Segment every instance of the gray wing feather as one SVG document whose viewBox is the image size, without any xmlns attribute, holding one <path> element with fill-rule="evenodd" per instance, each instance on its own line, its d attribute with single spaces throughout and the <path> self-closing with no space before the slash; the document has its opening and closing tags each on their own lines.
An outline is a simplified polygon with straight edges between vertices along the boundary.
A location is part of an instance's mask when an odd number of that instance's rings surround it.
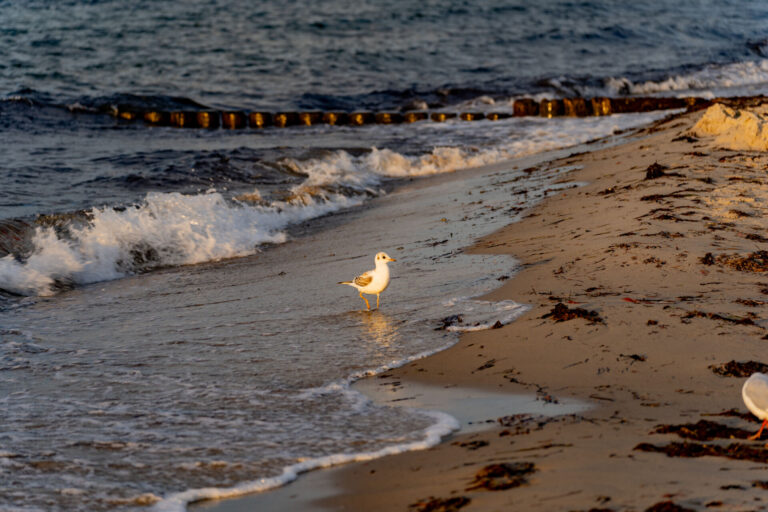
<svg viewBox="0 0 768 512">
<path fill-rule="evenodd" d="M 363 287 L 366 286 L 372 282 L 373 278 L 373 277 L 370 272 L 365 272 L 365 273 L 358 276 L 354 279 L 354 283 L 359 286 Z"/>
</svg>

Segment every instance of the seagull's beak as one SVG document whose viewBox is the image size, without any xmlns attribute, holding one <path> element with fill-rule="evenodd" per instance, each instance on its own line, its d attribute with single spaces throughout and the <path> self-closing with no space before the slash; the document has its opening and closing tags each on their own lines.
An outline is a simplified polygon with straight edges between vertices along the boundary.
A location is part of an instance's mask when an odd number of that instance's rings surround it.
<svg viewBox="0 0 768 512">
<path fill-rule="evenodd" d="M 396 262 L 397 260 L 393 258 L 389 257 L 387 261 L 392 262 Z"/>
</svg>

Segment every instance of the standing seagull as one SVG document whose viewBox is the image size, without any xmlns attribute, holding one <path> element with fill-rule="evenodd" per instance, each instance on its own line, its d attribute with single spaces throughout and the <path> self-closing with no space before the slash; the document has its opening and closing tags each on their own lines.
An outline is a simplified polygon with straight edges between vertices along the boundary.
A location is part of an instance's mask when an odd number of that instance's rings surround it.
<svg viewBox="0 0 768 512">
<path fill-rule="evenodd" d="M 361 298 L 365 301 L 368 310 L 370 310 L 370 304 L 363 294 L 375 294 L 377 297 L 376 307 L 379 308 L 379 296 L 388 286 L 390 279 L 390 274 L 388 266 L 388 262 L 395 262 L 396 260 L 390 257 L 384 252 L 379 252 L 375 257 L 375 269 L 366 272 L 358 276 L 352 281 L 339 282 L 338 284 L 343 284 L 351 286 L 358 290 Z"/>
<path fill-rule="evenodd" d="M 751 375 L 744 384 L 742 390 L 742 396 L 745 403 L 750 412 L 758 418 L 764 420 L 758 432 L 747 439 L 755 440 L 759 438 L 768 421 L 768 375 L 757 372 Z"/>
</svg>

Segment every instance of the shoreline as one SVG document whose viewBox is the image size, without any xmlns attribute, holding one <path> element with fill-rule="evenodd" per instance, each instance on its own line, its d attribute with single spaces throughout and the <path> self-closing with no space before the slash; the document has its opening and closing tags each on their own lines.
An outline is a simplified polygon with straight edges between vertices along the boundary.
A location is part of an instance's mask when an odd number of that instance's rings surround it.
<svg viewBox="0 0 768 512">
<path fill-rule="evenodd" d="M 398 381 L 407 394 L 408 385 L 472 386 L 511 392 L 538 392 L 545 401 L 568 397 L 590 401 L 595 407 L 581 414 L 549 419 L 498 415 L 498 426 L 490 430 L 454 435 L 433 448 L 345 466 L 303 477 L 271 502 L 279 509 L 318 485 L 333 488 L 333 495 L 318 496 L 306 510 L 483 510 L 506 507 L 543 510 L 643 510 L 671 502 L 686 509 L 740 510 L 765 507 L 763 483 L 768 455 L 760 442 L 745 441 L 758 428 L 740 399 L 741 373 L 726 362 L 759 360 L 766 328 L 760 317 L 762 274 L 727 265 L 731 255 L 750 256 L 765 242 L 760 222 L 768 194 L 758 189 L 768 157 L 760 152 L 721 149 L 709 139 L 689 135 L 701 112 L 691 112 L 655 124 L 624 144 L 557 159 L 548 165 L 584 165 L 568 177 L 589 184 L 554 195 L 534 207 L 525 218 L 479 240 L 471 250 L 485 254 L 511 254 L 523 264 L 517 275 L 483 298 L 528 303 L 533 309 L 503 328 L 467 333 L 451 348 L 378 376 L 383 383 Z M 495 464 L 532 469 L 519 475 L 483 479 L 481 470 Z M 559 303 L 577 313 L 558 323 L 548 317 Z M 645 179 L 655 162 L 664 167 L 660 177 Z M 508 481 L 508 491 L 486 490 Z M 739 460 L 733 449 L 748 453 Z"/>
<path fill-rule="evenodd" d="M 398 191 L 408 193 L 441 190 L 452 190 L 456 193 L 466 193 L 466 181 L 474 183 L 478 188 L 498 185 L 492 181 L 504 182 L 504 172 L 520 173 L 516 169 L 546 168 L 544 175 L 558 174 L 558 179 L 547 178 L 544 196 L 564 188 L 576 187 L 569 166 L 554 166 L 551 162 L 568 157 L 575 152 L 620 144 L 636 135 L 638 129 L 632 128 L 607 137 L 575 146 L 550 151 L 454 173 L 444 174 L 414 181 Z M 231 510 L 249 510 L 253 508 L 268 510 L 299 506 L 296 500 L 301 499 L 300 510 L 314 510 L 315 506 L 307 497 L 328 497 L 328 493 L 315 487 L 314 481 L 318 480 L 323 482 L 320 487 L 328 487 L 328 476 L 349 464 L 345 465 L 333 464 L 329 467 L 318 467 L 324 471 L 302 471 L 298 480 L 291 480 L 284 485 L 257 493 L 251 493 L 226 499 L 212 499 L 190 503 L 190 510 L 213 510 L 223 512 Z M 493 389 L 487 389 L 483 386 L 469 386 L 453 393 L 441 393 L 439 389 L 420 388 L 418 395 L 429 405 L 425 409 L 423 403 L 416 408 L 443 414 L 452 407 L 448 403 L 457 396 L 458 391 L 468 392 L 474 398 L 480 397 L 486 403 L 484 407 L 476 408 L 474 421 L 487 423 L 493 410 L 505 401 L 491 398 L 495 395 L 508 396 Z M 506 404 L 521 413 L 540 413 L 555 416 L 588 408 L 588 404 L 576 400 L 564 405 L 539 400 L 536 393 L 523 389 Z M 365 390 L 360 389 L 366 383 L 378 381 L 377 377 L 389 377 L 392 372 L 414 362 L 408 361 L 373 374 L 353 379 L 351 387 L 376 403 L 385 404 L 389 401 L 386 396 L 370 386 Z M 444 443 L 453 436 L 464 433 L 467 429 L 465 424 L 460 430 L 442 436 L 439 443 Z M 416 358 L 416 362 L 432 357 L 437 353 L 451 349 L 452 345 L 434 350 L 430 355 Z M 395 403 L 403 399 L 405 405 L 415 397 L 394 398 Z M 508 224 L 509 220 L 497 221 L 496 226 Z M 463 192 L 456 192 L 457 185 L 453 182 L 463 182 L 459 187 Z M 485 425 L 478 429 L 471 427 L 471 431 L 487 429 Z M 388 387 L 386 391 L 397 391 L 397 387 Z M 290 496 L 290 502 L 284 502 L 284 496 Z M 462 415 L 449 410 L 454 417 Z M 429 209 L 430 216 L 436 213 Z M 514 257 L 509 262 L 518 262 Z M 404 453 L 411 453 L 418 450 L 410 450 Z M 352 461 L 360 464 L 366 462 Z"/>
<path fill-rule="evenodd" d="M 703 113 L 694 111 L 653 125 L 640 137 L 624 144 L 554 161 L 550 165 L 584 165 L 569 177 L 590 184 L 551 197 L 535 206 L 526 218 L 480 240 L 470 251 L 486 254 L 511 254 L 522 262 L 521 272 L 484 298 L 491 300 L 511 299 L 533 305 L 530 311 L 503 329 L 464 334 L 453 348 L 389 373 L 407 389 L 410 382 L 438 385 L 482 385 L 507 390 L 535 390 L 551 401 L 563 396 L 591 401 L 596 407 L 580 415 L 554 419 L 507 417 L 499 410 L 499 425 L 491 432 L 460 435 L 432 449 L 339 469 L 332 479 L 341 492 L 318 502 L 330 510 L 455 510 L 488 510 L 509 505 L 524 510 L 642 510 L 669 501 L 688 509 L 714 508 L 724 510 L 764 507 L 765 495 L 759 484 L 767 466 L 757 454 L 748 462 L 728 458 L 727 445 L 738 441 L 762 454 L 762 443 L 743 440 L 758 427 L 740 399 L 741 378 L 728 378 L 715 373 L 727 361 L 759 360 L 764 328 L 759 316 L 761 274 L 706 263 L 706 253 L 753 254 L 762 242 L 759 222 L 763 193 L 746 194 L 741 182 L 762 183 L 758 171 L 768 160 L 764 153 L 720 149 L 710 140 L 690 136 L 691 126 Z M 473 479 L 492 463 L 533 463 L 536 471 L 522 477 L 523 484 L 502 492 L 473 488 Z M 663 450 L 680 442 L 720 447 L 725 456 L 698 458 L 676 445 L 683 457 L 666 457 Z M 555 323 L 547 318 L 556 304 L 596 314 Z M 666 176 L 645 180 L 647 169 L 657 162 L 666 168 Z"/>
</svg>

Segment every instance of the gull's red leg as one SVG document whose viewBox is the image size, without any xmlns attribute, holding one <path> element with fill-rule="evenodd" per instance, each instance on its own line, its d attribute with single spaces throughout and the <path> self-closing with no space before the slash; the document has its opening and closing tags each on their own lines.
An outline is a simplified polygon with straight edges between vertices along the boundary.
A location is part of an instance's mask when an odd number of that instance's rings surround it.
<svg viewBox="0 0 768 512">
<path fill-rule="evenodd" d="M 363 296 L 362 292 L 359 293 L 360 296 L 365 302 L 368 310 L 370 310 L 370 305 L 367 299 Z"/>
<path fill-rule="evenodd" d="M 758 432 L 752 436 L 748 437 L 747 439 L 751 440 L 755 440 L 759 439 L 763 430 L 766 426 L 768 423 L 768 419 L 765 419 L 762 424 Z"/>
</svg>

